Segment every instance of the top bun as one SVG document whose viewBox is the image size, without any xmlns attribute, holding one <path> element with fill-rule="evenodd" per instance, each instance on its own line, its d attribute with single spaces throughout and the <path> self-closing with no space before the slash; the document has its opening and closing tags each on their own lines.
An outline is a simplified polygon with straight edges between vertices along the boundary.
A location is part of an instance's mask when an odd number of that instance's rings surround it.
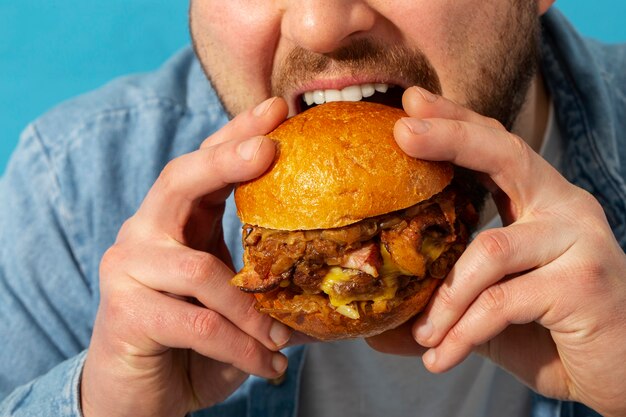
<svg viewBox="0 0 626 417">
<path fill-rule="evenodd" d="M 419 160 L 406 155 L 395 142 L 393 132 L 395 121 L 407 115 L 404 111 L 376 103 L 362 102 L 333 102 L 314 107 L 287 120 L 267 135 L 277 143 L 277 157 L 267 172 L 257 179 L 239 185 L 234 195 L 240 219 L 245 223 L 272 229 L 291 230 L 322 229 L 345 226 L 367 218 L 406 208 L 431 197 L 449 184 L 453 175 L 452 164 Z"/>
</svg>

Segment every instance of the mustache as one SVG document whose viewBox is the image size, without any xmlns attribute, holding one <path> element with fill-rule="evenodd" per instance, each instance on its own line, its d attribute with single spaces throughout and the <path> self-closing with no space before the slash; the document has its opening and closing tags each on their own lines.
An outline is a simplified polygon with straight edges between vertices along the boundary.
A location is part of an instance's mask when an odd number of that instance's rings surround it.
<svg viewBox="0 0 626 417">
<path fill-rule="evenodd" d="M 402 80 L 410 85 L 418 85 L 436 94 L 441 94 L 441 84 L 437 73 L 425 55 L 419 49 L 412 49 L 399 45 L 390 45 L 368 38 L 356 39 L 347 45 L 325 54 L 315 53 L 300 47 L 296 47 L 286 56 L 281 65 L 277 65 L 271 79 L 271 90 L 273 95 L 282 95 L 293 88 L 313 80 L 321 75 L 331 75 L 336 74 L 356 76 L 361 74 L 370 74 L 395 79 Z M 386 82 L 382 79 L 377 81 Z"/>
</svg>

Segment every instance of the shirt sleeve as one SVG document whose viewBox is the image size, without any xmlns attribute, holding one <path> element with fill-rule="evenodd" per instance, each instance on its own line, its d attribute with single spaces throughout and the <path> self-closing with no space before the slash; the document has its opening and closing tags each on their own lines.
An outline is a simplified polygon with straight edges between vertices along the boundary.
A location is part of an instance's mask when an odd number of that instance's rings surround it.
<svg viewBox="0 0 626 417">
<path fill-rule="evenodd" d="M 78 390 L 81 371 L 90 337 L 97 304 L 97 295 L 93 288 L 98 278 L 87 279 L 76 256 L 76 250 L 81 238 L 72 227 L 72 217 L 63 204 L 62 194 L 72 190 L 62 190 L 49 151 L 43 144 L 33 125 L 25 131 L 0 183 L 0 345 L 0 416 L 80 416 Z"/>
<path fill-rule="evenodd" d="M 77 417 L 83 416 L 80 407 L 80 397 L 79 390 L 81 374 L 87 351 L 56 366 L 46 374 L 14 390 L 0 405 L 0 416 L 7 417 L 37 417 L 42 416 Z"/>
</svg>

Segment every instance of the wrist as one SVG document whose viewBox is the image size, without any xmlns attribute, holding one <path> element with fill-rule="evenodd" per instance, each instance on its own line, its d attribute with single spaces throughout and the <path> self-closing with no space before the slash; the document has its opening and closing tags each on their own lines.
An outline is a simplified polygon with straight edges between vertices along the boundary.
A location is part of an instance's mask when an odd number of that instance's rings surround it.
<svg viewBox="0 0 626 417">
<path fill-rule="evenodd" d="M 120 359 L 107 360 L 92 354 L 90 349 L 87 355 L 79 386 L 79 404 L 83 417 L 124 417 L 128 416 L 139 417 L 183 417 L 188 413 L 181 409 L 182 402 L 182 395 L 178 395 L 171 390 L 168 383 L 154 379 L 150 375 L 154 376 L 150 369 L 133 369 Z M 181 401 L 171 401 L 175 398 Z"/>
</svg>

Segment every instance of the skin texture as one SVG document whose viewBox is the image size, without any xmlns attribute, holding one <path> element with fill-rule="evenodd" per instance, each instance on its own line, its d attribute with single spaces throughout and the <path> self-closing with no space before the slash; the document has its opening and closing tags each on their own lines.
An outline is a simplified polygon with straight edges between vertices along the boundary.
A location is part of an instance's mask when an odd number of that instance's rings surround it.
<svg viewBox="0 0 626 417">
<path fill-rule="evenodd" d="M 252 297 L 226 284 L 234 274 L 223 239 L 220 218 L 232 184 L 259 176 L 271 163 L 275 149 L 265 135 L 298 108 L 296 96 L 306 89 L 340 87 L 358 82 L 387 81 L 404 86 L 423 85 L 438 95 L 413 87 L 404 92 L 403 106 L 409 116 L 395 124 L 396 141 L 411 156 L 434 160 L 446 160 L 479 172 L 507 226 L 480 234 L 460 259 L 419 320 L 368 341 L 374 348 L 394 354 L 419 355 L 432 372 L 444 372 L 476 350 L 508 369 L 535 390 L 549 396 L 580 401 L 611 417 L 626 414 L 624 357 L 626 333 L 626 257 L 614 239 L 599 203 L 586 192 L 568 183 L 521 139 L 505 129 L 535 133 L 523 138 L 534 145 L 541 131 L 546 96 L 536 75 L 531 88 L 508 59 L 521 59 L 538 14 L 547 10 L 552 1 L 402 0 L 278 0 L 191 1 L 192 34 L 197 53 L 233 120 L 203 143 L 202 149 L 169 162 L 136 213 L 124 225 L 101 263 L 101 301 L 82 379 L 82 405 L 85 416 L 178 416 L 223 400 L 251 374 L 272 378 L 285 370 L 285 359 L 277 350 L 289 341 L 290 331 L 254 310 Z M 505 96 L 513 110 L 526 98 L 524 111 L 516 118 L 489 102 L 511 81 L 523 87 L 521 97 Z M 372 59 L 354 57 L 357 43 L 379 46 Z M 301 343 L 303 339 L 295 333 L 289 343 Z M 400 59 L 389 63 L 391 49 Z M 285 99 L 269 98 L 279 92 Z M 532 19 L 519 10 L 532 11 Z M 296 66 L 294 58 L 307 64 Z"/>
<path fill-rule="evenodd" d="M 286 367 L 286 358 L 276 351 L 287 343 L 291 332 L 286 327 L 255 311 L 253 298 L 228 284 L 233 275 L 230 257 L 225 247 L 220 222 L 225 200 L 236 182 L 259 175 L 268 167 L 274 153 L 274 145 L 264 136 L 285 118 L 287 109 L 283 101 L 268 100 L 256 111 L 244 112 L 223 129 L 205 141 L 200 149 L 170 162 L 151 189 L 136 214 L 123 225 L 116 242 L 105 254 L 101 263 L 101 300 L 82 378 L 82 405 L 85 416 L 183 416 L 190 410 L 206 407 L 224 399 L 246 379 L 249 373 L 271 378 L 278 377 Z"/>
<path fill-rule="evenodd" d="M 567 182 L 561 175 L 530 149 L 522 139 L 508 132 L 497 123 L 440 97 L 433 102 L 426 101 L 416 89 L 409 89 L 404 96 L 404 104 L 410 117 L 396 123 L 395 134 L 399 145 L 410 155 L 421 158 L 448 161 L 487 174 L 486 185 L 491 189 L 506 227 L 483 232 L 473 241 L 436 292 L 425 312 L 412 326 L 368 340 L 370 345 L 385 352 L 403 354 L 421 354 L 426 367 L 433 372 L 444 372 L 459 363 L 474 349 L 509 370 L 532 388 L 547 396 L 584 402 L 605 415 L 624 415 L 624 368 L 620 365 L 626 352 L 624 344 L 626 311 L 625 255 L 612 234 L 601 207 L 591 195 Z M 525 172 L 538 173 L 530 179 Z"/>
<path fill-rule="evenodd" d="M 229 112 L 236 114 L 273 94 L 287 98 L 292 116 L 297 111 L 295 94 L 317 87 L 332 88 L 367 81 L 390 81 L 404 87 L 419 85 L 500 120 L 510 128 L 512 121 L 509 116 L 516 113 L 525 98 L 526 86 L 514 78 L 531 76 L 535 65 L 533 40 L 537 26 L 537 12 L 534 2 L 513 0 L 505 2 L 462 0 L 451 0 L 435 2 L 405 0 L 400 2 L 339 0 L 293 2 L 283 1 L 272 7 L 262 0 L 237 0 L 226 7 L 213 1 L 191 1 L 191 30 L 195 48 L 206 72 Z M 363 42 L 374 44 L 361 60 Z M 513 72 L 509 63 L 519 63 Z M 521 94 L 512 99 L 510 94 Z"/>
</svg>

